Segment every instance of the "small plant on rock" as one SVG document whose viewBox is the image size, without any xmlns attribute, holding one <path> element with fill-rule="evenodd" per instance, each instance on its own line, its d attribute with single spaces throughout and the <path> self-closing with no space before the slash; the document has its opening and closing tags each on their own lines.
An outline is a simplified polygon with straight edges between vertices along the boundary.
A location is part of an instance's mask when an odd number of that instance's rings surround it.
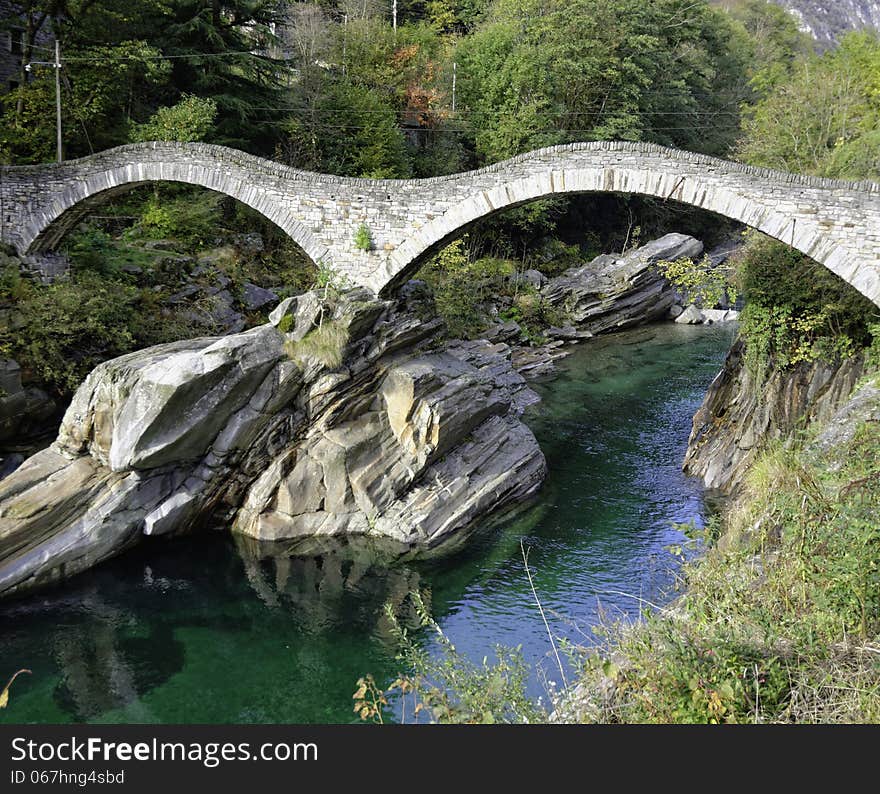
<svg viewBox="0 0 880 794">
<path fill-rule="evenodd" d="M 732 273 L 727 267 L 713 267 L 707 255 L 697 263 L 689 258 L 681 258 L 674 261 L 661 261 L 657 263 L 658 270 L 682 295 L 687 303 L 694 303 L 704 308 L 712 308 L 720 304 L 726 299 L 729 304 L 733 304 L 737 301 L 738 293 L 731 280 Z"/>
<path fill-rule="evenodd" d="M 369 227 L 362 222 L 355 233 L 354 244 L 357 249 L 364 251 L 370 251 L 373 247 L 373 241 Z"/>
</svg>

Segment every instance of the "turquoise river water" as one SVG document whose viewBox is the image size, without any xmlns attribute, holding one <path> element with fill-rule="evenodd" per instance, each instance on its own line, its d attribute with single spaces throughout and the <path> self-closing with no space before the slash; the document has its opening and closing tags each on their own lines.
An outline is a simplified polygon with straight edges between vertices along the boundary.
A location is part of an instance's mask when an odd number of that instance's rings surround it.
<svg viewBox="0 0 880 794">
<path fill-rule="evenodd" d="M 548 459 L 549 476 L 537 502 L 514 518 L 480 529 L 464 551 L 438 561 L 384 565 L 362 554 L 337 552 L 307 559 L 260 555 L 220 531 L 172 541 L 157 540 L 53 590 L 0 606 L 0 680 L 23 666 L 34 672 L 18 679 L 0 722 L 336 723 L 353 721 L 352 696 L 358 677 L 370 672 L 381 683 L 392 681 L 400 666 L 382 609 L 387 601 L 401 602 L 413 588 L 429 591 L 432 613 L 459 650 L 478 660 L 499 645 L 522 646 L 526 660 L 537 670 L 531 684 L 533 696 L 544 695 L 544 678 L 554 679 L 547 634 L 524 572 L 519 541 L 525 542 L 536 587 L 554 633 L 579 644 L 590 642 L 591 628 L 604 616 L 637 615 L 642 601 L 668 598 L 676 567 L 668 547 L 683 540 L 673 523 L 704 520 L 702 486 L 679 471 L 692 418 L 731 341 L 731 330 L 667 324 L 584 343 L 562 362 L 560 377 L 536 387 L 544 400 L 526 415 Z"/>
</svg>

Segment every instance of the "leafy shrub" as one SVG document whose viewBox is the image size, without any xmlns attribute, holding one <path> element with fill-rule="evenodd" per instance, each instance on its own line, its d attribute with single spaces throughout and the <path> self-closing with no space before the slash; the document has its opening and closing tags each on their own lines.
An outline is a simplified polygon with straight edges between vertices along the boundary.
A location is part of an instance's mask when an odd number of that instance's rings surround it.
<svg viewBox="0 0 880 794">
<path fill-rule="evenodd" d="M 218 236 L 218 226 L 221 213 L 220 208 L 223 196 L 213 192 L 184 187 L 164 186 L 157 188 L 141 210 L 139 221 L 124 234 L 127 240 L 152 239 L 171 239 L 180 241 L 183 246 L 191 251 L 214 244 Z"/>
<path fill-rule="evenodd" d="M 703 308 L 710 308 L 720 305 L 725 299 L 731 304 L 735 303 L 738 297 L 737 291 L 731 280 L 731 273 L 729 268 L 712 266 L 708 256 L 704 256 L 697 264 L 691 258 L 683 258 L 673 261 L 661 261 L 656 264 L 658 269 L 685 299 L 686 303 L 694 303 Z"/>
<path fill-rule="evenodd" d="M 757 371 L 771 365 L 786 368 L 805 361 L 825 360 L 833 361 L 848 357 L 871 343 L 870 326 L 878 319 L 878 311 L 874 304 L 823 266 L 785 245 L 753 233 L 736 259 L 738 281 L 747 303 L 742 316 L 741 332 L 747 343 L 747 363 Z"/>
<path fill-rule="evenodd" d="M 172 141 L 187 142 L 203 140 L 213 127 L 217 114 L 217 105 L 214 99 L 185 94 L 179 103 L 173 106 L 159 108 L 156 112 L 145 124 L 133 124 L 129 135 L 131 142 L 160 141 Z"/>
<path fill-rule="evenodd" d="M 112 255 L 113 242 L 111 237 L 101 230 L 90 226 L 83 226 L 68 238 L 68 246 L 67 251 L 72 267 L 78 270 L 90 270 L 106 275 L 119 274 L 119 267 Z"/>
<path fill-rule="evenodd" d="M 0 283 L 0 300 L 15 298 L 14 327 L 0 327 L 0 355 L 16 359 L 24 370 L 50 390 L 59 395 L 70 395 L 96 365 L 107 359 L 150 345 L 194 336 L 203 331 L 178 318 L 162 314 L 158 296 L 151 290 L 139 288 L 127 281 L 92 270 L 75 271 L 70 279 L 44 286 L 21 280 L 10 274 L 7 269 Z"/>
<path fill-rule="evenodd" d="M 369 227 L 362 222 L 355 233 L 354 244 L 357 249 L 365 251 L 371 250 L 373 246 L 373 241 Z"/>
<path fill-rule="evenodd" d="M 508 260 L 492 258 L 484 258 L 472 261 L 467 250 L 468 238 L 464 237 L 446 246 L 425 265 L 419 275 L 433 288 L 438 313 L 446 322 L 450 336 L 457 338 L 470 338 L 480 332 L 490 323 L 483 306 L 484 301 L 498 293 L 503 287 L 505 278 L 516 272 L 516 264 Z"/>
</svg>

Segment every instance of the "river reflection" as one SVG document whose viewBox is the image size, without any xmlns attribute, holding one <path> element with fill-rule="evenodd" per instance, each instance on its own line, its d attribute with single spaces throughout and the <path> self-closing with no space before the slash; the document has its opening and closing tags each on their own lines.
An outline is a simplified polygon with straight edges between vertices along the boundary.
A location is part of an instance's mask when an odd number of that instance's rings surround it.
<svg viewBox="0 0 880 794">
<path fill-rule="evenodd" d="M 332 538 L 313 538 L 294 543 L 260 541 L 244 536 L 235 536 L 234 541 L 249 583 L 257 595 L 268 607 L 286 610 L 297 615 L 297 619 L 312 631 L 329 631 L 342 619 L 351 620 L 352 614 L 346 595 L 355 595 L 359 606 L 356 615 L 358 622 L 368 626 L 372 620 L 371 634 L 375 639 L 394 644 L 384 609 L 375 615 L 372 607 L 377 603 L 390 606 L 404 626 L 416 628 L 418 621 L 408 597 L 413 592 L 422 592 L 430 609 L 430 584 L 418 569 L 399 561 L 407 549 L 401 544 L 357 537 L 343 540 Z"/>
</svg>

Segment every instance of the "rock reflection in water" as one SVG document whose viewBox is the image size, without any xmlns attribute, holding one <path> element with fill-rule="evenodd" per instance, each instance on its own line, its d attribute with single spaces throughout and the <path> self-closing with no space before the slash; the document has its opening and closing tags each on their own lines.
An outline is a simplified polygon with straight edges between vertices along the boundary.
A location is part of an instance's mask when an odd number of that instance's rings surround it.
<svg viewBox="0 0 880 794">
<path fill-rule="evenodd" d="M 99 603 L 99 597 L 94 593 L 88 600 L 88 628 L 78 625 L 75 631 L 61 631 L 55 639 L 55 659 L 63 677 L 54 690 L 54 698 L 57 705 L 72 715 L 76 721 L 92 720 L 109 711 L 132 707 L 128 714 L 133 721 L 152 721 L 152 715 L 140 700 L 145 693 L 168 680 L 182 669 L 184 664 L 184 650 L 182 644 L 175 640 L 171 628 L 164 624 L 152 624 L 149 637 L 126 636 L 126 627 L 136 624 L 134 616 L 108 603 Z M 153 651 L 157 647 L 164 649 L 160 656 Z"/>
<path fill-rule="evenodd" d="M 300 624 L 312 632 L 330 629 L 344 619 L 351 620 L 351 602 L 342 600 L 348 592 L 358 595 L 358 623 L 372 626 L 371 635 L 387 644 L 394 641 L 384 609 L 376 609 L 377 605 L 390 604 L 401 623 L 408 627 L 416 627 L 419 620 L 407 595 L 419 591 L 430 608 L 430 592 L 424 590 L 425 582 L 419 571 L 400 561 L 405 558 L 406 546 L 382 539 L 355 537 L 345 539 L 312 537 L 296 541 L 275 542 L 258 540 L 242 535 L 235 535 L 235 546 L 242 560 L 249 584 L 267 606 L 295 611 Z"/>
</svg>

